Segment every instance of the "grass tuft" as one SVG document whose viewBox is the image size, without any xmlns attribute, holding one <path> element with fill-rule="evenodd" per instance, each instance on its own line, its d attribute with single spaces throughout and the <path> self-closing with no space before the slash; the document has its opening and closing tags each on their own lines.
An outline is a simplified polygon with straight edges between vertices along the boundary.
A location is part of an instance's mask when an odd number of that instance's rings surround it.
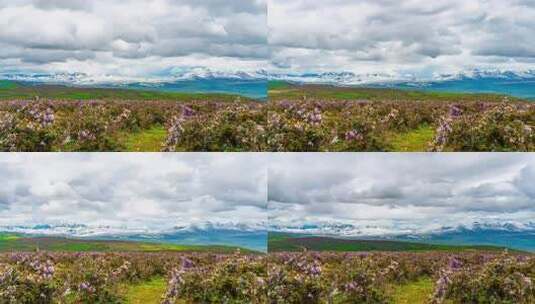
<svg viewBox="0 0 535 304">
<path fill-rule="evenodd" d="M 434 285 L 431 279 L 426 277 L 414 282 L 412 282 L 402 285 L 397 286 L 394 288 L 394 292 L 392 296 L 393 303 L 398 304 L 423 304 L 428 303 L 433 293 L 434 289 Z"/>
<path fill-rule="evenodd" d="M 390 141 L 391 146 L 393 152 L 415 152 L 426 151 L 429 149 L 429 145 L 433 140 L 435 136 L 435 130 L 431 127 L 427 125 L 423 125 L 418 128 L 405 133 L 398 133 L 393 135 Z"/>
<path fill-rule="evenodd" d="M 126 286 L 125 299 L 124 303 L 129 304 L 155 304 L 160 303 L 163 294 L 165 293 L 167 285 L 166 281 L 161 277 L 156 277 L 149 281 L 134 285 Z"/>
<path fill-rule="evenodd" d="M 167 133 L 166 129 L 160 125 L 156 125 L 149 129 L 134 133 L 128 133 L 121 135 L 124 139 L 124 144 L 126 151 L 131 152 L 157 152 L 161 151 L 162 145 L 166 139 Z"/>
</svg>

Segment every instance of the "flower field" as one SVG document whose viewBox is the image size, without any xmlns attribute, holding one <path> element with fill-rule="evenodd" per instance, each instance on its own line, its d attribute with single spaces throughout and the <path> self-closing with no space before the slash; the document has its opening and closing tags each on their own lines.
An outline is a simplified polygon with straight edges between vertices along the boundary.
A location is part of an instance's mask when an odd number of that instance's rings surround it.
<svg viewBox="0 0 535 304">
<path fill-rule="evenodd" d="M 532 303 L 535 298 L 535 258 L 530 255 L 518 255 L 478 252 L 455 253 L 441 252 L 415 253 L 311 253 L 279 253 L 271 255 L 268 269 L 269 273 L 269 298 L 271 303 L 399 303 L 396 299 L 403 295 L 394 293 L 398 286 L 409 286 L 425 279 L 429 282 L 427 288 L 428 294 L 423 294 L 424 303 Z"/>
<path fill-rule="evenodd" d="M 198 101 L 184 102 L 162 101 L 129 101 L 97 100 L 78 101 L 38 100 L 14 100 L 0 102 L 0 151 L 124 151 L 129 150 L 125 139 L 140 135 L 151 129 L 161 129 L 161 136 L 149 147 L 142 150 L 169 151 L 258 151 L 263 150 L 263 127 L 265 119 L 264 109 L 259 103 L 250 101 Z"/>
<path fill-rule="evenodd" d="M 41 89 L 46 98 L 7 99 L 0 102 L 0 151 L 246 151 L 455 151 L 535 151 L 535 103 L 493 95 L 437 94 L 379 89 L 344 89 L 322 86 L 291 87 L 270 91 L 269 102 L 260 102 L 234 96 L 205 96 L 192 94 L 187 96 L 148 95 L 159 99 L 144 99 L 140 92 L 103 90 L 103 99 L 76 99 L 76 90 L 62 100 L 59 93 L 46 93 L 46 89 Z M 87 97 L 99 97 L 99 91 L 93 91 Z"/>
<path fill-rule="evenodd" d="M 412 303 L 510 303 L 531 304 L 535 298 L 535 257 L 527 254 L 476 251 L 450 252 L 435 251 L 418 253 L 400 252 L 395 253 L 375 252 L 336 253 L 332 252 L 283 252 L 266 255 L 243 254 L 193 253 L 162 252 L 156 253 L 62 253 L 58 252 L 12 253 L 0 255 L 0 303 L 149 303 L 195 303 L 405 303 L 399 299 L 407 299 Z M 135 290 L 147 282 L 154 284 L 149 295 Z"/>
<path fill-rule="evenodd" d="M 164 278 L 160 282 L 165 282 L 156 298 L 160 303 L 266 303 L 265 265 L 265 256 L 258 255 L 202 253 L 62 253 L 13 253 L 0 255 L 0 303 L 123 303 L 130 297 L 125 291 L 131 286 L 157 278 Z M 146 299 L 134 299 L 142 302 Z"/>
<path fill-rule="evenodd" d="M 535 151 L 535 102 L 495 95 L 440 93 L 383 89 L 337 87 L 317 85 L 296 85 L 284 83 L 272 83 L 269 91 L 270 107 L 268 121 L 268 150 L 273 151 L 400 151 L 404 152 L 445 151 Z"/>
<path fill-rule="evenodd" d="M 535 151 L 535 104 L 513 102 L 479 102 L 403 101 L 331 100 L 308 99 L 304 100 L 283 100 L 271 102 L 268 120 L 268 150 L 273 151 Z M 418 136 L 421 131 L 425 133 L 423 138 Z M 416 142 L 411 138 L 416 137 Z"/>
</svg>

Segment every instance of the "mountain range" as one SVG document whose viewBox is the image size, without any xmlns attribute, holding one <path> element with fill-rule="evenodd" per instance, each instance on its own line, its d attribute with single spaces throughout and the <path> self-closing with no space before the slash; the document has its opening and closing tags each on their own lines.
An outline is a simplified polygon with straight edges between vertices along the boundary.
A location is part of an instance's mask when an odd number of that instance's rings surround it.
<svg viewBox="0 0 535 304">
<path fill-rule="evenodd" d="M 233 246 L 251 249 L 257 251 L 267 251 L 267 232 L 260 223 L 258 226 L 249 226 L 241 224 L 223 224 L 206 222 L 201 224 L 174 227 L 169 229 L 159 231 L 151 229 L 129 229 L 122 227 L 100 226 L 92 226 L 80 224 L 58 224 L 56 225 L 46 224 L 27 226 L 8 226 L 0 227 L 0 232 L 16 233 L 34 237 L 66 237 L 90 240 L 107 240 L 140 241 L 187 245 L 212 245 Z"/>
<path fill-rule="evenodd" d="M 469 225 L 447 226 L 425 231 L 410 231 L 410 229 L 401 229 L 397 231 L 388 230 L 377 226 L 365 226 L 359 227 L 349 224 L 332 224 L 326 223 L 317 225 L 313 224 L 308 225 L 284 226 L 270 226 L 270 231 L 276 232 L 300 234 L 304 235 L 323 236 L 335 237 L 343 239 L 377 240 L 412 241 L 432 244 L 455 245 L 488 245 L 528 251 L 535 251 L 535 222 L 523 223 L 514 223 L 510 222 L 496 223 L 484 223 L 476 222 Z"/>
</svg>

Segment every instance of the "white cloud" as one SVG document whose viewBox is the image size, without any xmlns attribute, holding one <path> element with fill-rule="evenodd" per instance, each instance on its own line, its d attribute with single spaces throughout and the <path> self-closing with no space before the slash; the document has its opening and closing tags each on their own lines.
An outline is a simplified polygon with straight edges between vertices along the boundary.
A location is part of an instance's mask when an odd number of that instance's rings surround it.
<svg viewBox="0 0 535 304">
<path fill-rule="evenodd" d="M 434 1 L 414 0 L 332 0 L 326 1 L 304 0 L 195 0 L 134 0 L 86 1 L 0 0 L 0 72 L 85 73 L 95 80 L 145 80 L 162 77 L 162 73 L 177 67 L 205 67 L 224 72 L 253 71 L 266 68 L 275 73 L 289 73 L 349 71 L 376 79 L 417 77 L 428 78 L 438 74 L 450 74 L 475 69 L 522 71 L 535 69 L 535 43 L 532 38 L 535 33 L 535 4 L 529 0 L 438 0 Z"/>
<path fill-rule="evenodd" d="M 535 165 L 535 158 L 528 154 L 408 154 L 351 153 L 347 154 L 307 154 L 274 156 L 270 163 L 268 182 L 268 206 L 271 226 L 298 227 L 304 225 L 348 224 L 358 228 L 350 233 L 403 233 L 409 231 L 425 232 L 445 226 L 468 225 L 477 222 L 495 224 L 511 222 L 526 226 L 532 223 L 535 215 L 535 199 L 531 187 Z"/>
<path fill-rule="evenodd" d="M 86 73 L 96 77 L 111 74 L 118 78 L 146 78 L 178 66 L 203 66 L 217 70 L 228 71 L 238 70 L 253 71 L 264 67 L 268 57 L 266 14 L 266 4 L 264 0 L 237 0 L 228 5 L 225 1 L 207 0 L 196 1 L 184 0 L 166 0 L 144 1 L 140 0 L 82 1 L 68 1 L 14 0 L 16 1 L 0 1 L 0 64 L 3 71 L 62 73 Z"/>
<path fill-rule="evenodd" d="M 347 234 L 380 234 L 425 232 L 447 226 L 470 225 L 475 222 L 494 224 L 513 223 L 521 225 L 535 225 L 535 194 L 532 187 L 535 171 L 535 156 L 528 154 L 484 154 L 473 153 L 431 154 L 427 153 L 393 154 L 370 153 L 274 154 L 223 153 L 213 154 L 194 153 L 174 154 L 25 154 L 4 154 L 0 159 L 0 227 L 17 226 L 76 224 L 88 225 L 78 231 L 123 232 L 162 232 L 176 227 L 203 225 L 208 222 L 224 225 L 262 228 L 268 225 L 288 229 L 316 224 L 322 232 L 344 229 Z M 58 231 L 77 229 L 70 226 L 59 226 Z"/>
<path fill-rule="evenodd" d="M 0 161 L 0 227 L 17 226 L 80 224 L 92 227 L 105 227 L 104 230 L 145 231 L 155 232 L 168 230 L 176 226 L 203 225 L 208 222 L 220 225 L 243 225 L 253 228 L 262 228 L 266 223 L 266 200 L 267 166 L 261 154 L 176 154 L 172 155 L 158 154 L 116 154 L 96 153 L 92 154 L 5 154 Z"/>
<path fill-rule="evenodd" d="M 483 69 L 526 70 L 535 68 L 535 43 L 532 38 L 535 34 L 535 5 L 534 1 L 518 0 L 505 1 L 497 0 L 477 0 L 473 1 L 451 0 L 426 1 L 422 0 L 335 0 L 327 1 L 299 0 L 293 1 L 269 0 L 269 38 L 272 54 L 272 70 L 276 72 L 337 71 L 351 71 L 357 74 L 384 73 L 396 76 L 410 74 L 421 77 L 428 77 L 436 73 L 455 73 L 476 68 Z"/>
</svg>

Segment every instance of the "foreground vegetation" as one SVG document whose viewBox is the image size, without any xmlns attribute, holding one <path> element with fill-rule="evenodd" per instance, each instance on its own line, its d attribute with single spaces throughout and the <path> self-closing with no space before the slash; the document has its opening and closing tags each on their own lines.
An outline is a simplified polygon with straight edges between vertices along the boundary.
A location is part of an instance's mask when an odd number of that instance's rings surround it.
<svg viewBox="0 0 535 304">
<path fill-rule="evenodd" d="M 137 303 L 148 303 L 155 300 L 159 303 L 265 303 L 266 285 L 264 280 L 266 271 L 265 257 L 258 255 L 206 253 L 182 253 L 170 252 L 148 253 L 93 253 L 37 252 L 39 253 L 13 253 L 0 255 L 0 303 Z"/>
<path fill-rule="evenodd" d="M 128 101 L 98 100 L 78 101 L 40 100 L 24 101 L 18 100 L 0 102 L 0 151 L 125 151 L 129 150 L 136 151 L 263 151 L 263 128 L 266 116 L 263 107 L 257 102 L 237 99 L 234 101 L 213 101 L 201 100 L 188 102 L 180 101 Z"/>
<path fill-rule="evenodd" d="M 224 94 L 198 94 L 175 92 L 165 92 L 145 90 L 106 88 L 79 87 L 65 86 L 60 85 L 36 84 L 35 85 L 4 80 L 0 80 L 0 100 L 32 100 L 39 95 L 41 99 L 64 100 L 76 101 L 83 100 L 125 100 L 148 101 L 154 100 L 175 101 L 177 100 L 184 101 L 207 100 L 212 101 L 232 101 L 239 96 Z"/>
<path fill-rule="evenodd" d="M 21 249 L 14 245 L 22 240 L 31 240 L 21 235 L 1 234 L 0 239 L 4 253 L 0 253 L 0 303 L 162 303 L 166 304 L 203 303 L 437 303 L 509 303 L 532 304 L 535 297 L 535 258 L 532 254 L 487 248 L 424 248 L 404 247 L 403 242 L 361 244 L 346 251 L 329 241 L 314 251 L 301 247 L 290 253 L 280 246 L 267 255 L 222 247 L 195 247 L 139 243 L 45 239 L 35 240 L 33 251 Z M 283 241 L 287 236 L 277 234 L 270 242 Z M 359 251 L 364 248 L 373 248 L 368 251 Z M 61 241 L 65 245 L 57 246 Z"/>
<path fill-rule="evenodd" d="M 193 94 L 97 88 L 84 88 L 44 85 L 34 86 L 5 81 L 0 81 L 0 151 L 170 151 L 260 151 L 265 149 L 263 135 L 266 118 L 265 110 L 258 101 L 234 95 L 218 94 Z"/>
<path fill-rule="evenodd" d="M 125 241 L 103 240 L 93 240 L 55 237 L 33 237 L 21 234 L 4 233 L 0 233 L 0 252 L 34 252 L 38 251 L 69 252 L 158 252 L 162 251 L 183 252 L 205 252 L 232 253 L 239 248 L 224 246 L 204 246 L 182 245 L 164 243 L 142 242 Z M 249 252 L 245 249 L 239 249 L 245 252 Z"/>
<path fill-rule="evenodd" d="M 147 92 L 134 90 L 88 89 L 49 86 L 21 87 L 13 83 L 4 83 L 0 89 L 0 124 L 0 151 L 253 151 L 535 151 L 535 103 L 496 95 L 429 93 L 398 90 L 329 87 L 325 86 L 299 86 L 276 82 L 269 85 L 269 102 L 259 102 L 236 96 Z"/>
<path fill-rule="evenodd" d="M 270 254 L 268 279 L 271 303 L 429 303 L 433 304 L 446 303 L 450 304 L 473 303 L 518 303 L 531 304 L 535 298 L 535 258 L 533 254 L 489 246 L 459 246 L 437 245 L 396 241 L 353 240 L 282 233 L 269 233 L 268 245 Z"/>
<path fill-rule="evenodd" d="M 268 236 L 268 248 L 269 252 L 288 252 L 317 251 L 346 252 L 369 252 L 373 251 L 406 252 L 439 251 L 452 252 L 475 251 L 489 251 L 500 252 L 507 248 L 491 246 L 459 246 L 410 242 L 404 241 L 382 240 L 362 240 L 315 236 L 305 236 L 298 234 L 276 233 L 270 232 Z"/>
<path fill-rule="evenodd" d="M 535 258 L 531 255 L 501 253 L 480 251 L 459 253 L 439 252 L 413 253 L 344 253 L 324 252 L 278 253 L 270 255 L 268 273 L 269 295 L 270 303 L 461 303 L 508 303 L 531 304 L 535 298 Z"/>
<path fill-rule="evenodd" d="M 535 151 L 535 103 L 497 95 L 440 93 L 364 88 L 345 88 L 311 85 L 300 86 L 282 83 L 270 84 L 269 97 L 270 101 L 268 123 L 268 149 L 275 151 Z"/>
</svg>

